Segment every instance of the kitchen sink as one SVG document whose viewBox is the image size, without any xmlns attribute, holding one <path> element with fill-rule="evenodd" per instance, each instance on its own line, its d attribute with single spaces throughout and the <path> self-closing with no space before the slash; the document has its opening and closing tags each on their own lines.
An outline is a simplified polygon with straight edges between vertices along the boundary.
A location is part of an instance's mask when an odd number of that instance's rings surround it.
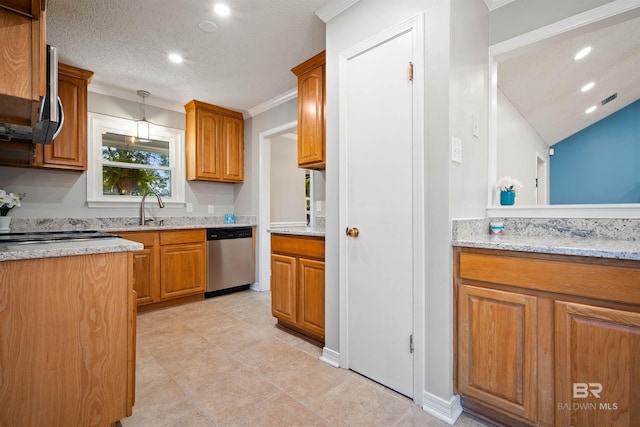
<svg viewBox="0 0 640 427">
<path fill-rule="evenodd" d="M 20 244 L 33 243 L 42 243 L 59 242 L 77 240 L 84 240 L 104 238 L 109 238 L 120 237 L 115 235 L 102 232 L 95 230 L 72 230 L 70 231 L 54 231 L 32 232 L 20 232 L 0 234 L 0 243 L 16 243 Z"/>
</svg>

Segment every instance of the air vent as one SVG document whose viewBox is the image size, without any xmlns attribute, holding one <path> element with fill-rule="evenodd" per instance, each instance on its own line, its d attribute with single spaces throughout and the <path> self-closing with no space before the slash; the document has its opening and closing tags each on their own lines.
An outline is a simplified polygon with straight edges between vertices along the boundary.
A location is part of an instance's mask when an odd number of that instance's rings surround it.
<svg viewBox="0 0 640 427">
<path fill-rule="evenodd" d="M 614 93 L 614 94 L 606 98 L 601 101 L 601 105 L 603 106 L 608 103 L 616 99 L 617 97 L 617 93 Z"/>
</svg>

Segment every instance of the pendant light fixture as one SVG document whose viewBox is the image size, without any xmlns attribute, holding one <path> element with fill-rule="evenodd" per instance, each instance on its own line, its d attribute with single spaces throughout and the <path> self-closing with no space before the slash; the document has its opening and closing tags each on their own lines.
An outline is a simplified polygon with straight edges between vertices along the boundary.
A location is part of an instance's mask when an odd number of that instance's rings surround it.
<svg viewBox="0 0 640 427">
<path fill-rule="evenodd" d="M 136 120 L 137 130 L 137 140 L 149 140 L 149 132 L 150 122 L 146 118 L 146 103 L 145 101 L 146 97 L 150 96 L 150 92 L 143 90 L 138 90 L 137 93 L 138 96 L 142 97 L 142 119 L 137 121 Z"/>
</svg>

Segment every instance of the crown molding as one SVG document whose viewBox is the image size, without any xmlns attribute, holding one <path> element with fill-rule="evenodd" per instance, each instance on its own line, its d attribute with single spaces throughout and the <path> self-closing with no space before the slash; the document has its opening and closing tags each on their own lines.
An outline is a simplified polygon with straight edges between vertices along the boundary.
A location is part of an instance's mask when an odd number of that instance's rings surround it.
<svg viewBox="0 0 640 427">
<path fill-rule="evenodd" d="M 515 0 L 484 0 L 485 3 L 490 12 L 498 8 L 510 3 L 514 1 Z"/>
<path fill-rule="evenodd" d="M 346 10 L 347 9 L 358 2 L 360 0 L 330 0 L 323 6 L 316 10 L 315 14 L 325 23 L 329 21 Z"/>
<path fill-rule="evenodd" d="M 298 97 L 297 88 L 290 91 L 275 97 L 270 100 L 251 108 L 248 111 L 248 117 L 253 117 L 271 109 L 275 107 Z"/>
</svg>

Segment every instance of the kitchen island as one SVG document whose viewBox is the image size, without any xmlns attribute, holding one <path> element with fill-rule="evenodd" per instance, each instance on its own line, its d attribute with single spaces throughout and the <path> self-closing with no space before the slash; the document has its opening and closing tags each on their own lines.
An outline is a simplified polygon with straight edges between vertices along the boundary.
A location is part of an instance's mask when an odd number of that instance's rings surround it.
<svg viewBox="0 0 640 427">
<path fill-rule="evenodd" d="M 0 244 L 0 375 L 0 425 L 15 426 L 69 425 L 86 426 L 108 426 L 131 414 L 135 393 L 135 293 L 132 286 L 132 251 L 141 249 L 142 245 L 115 237 L 52 243 Z"/>
<path fill-rule="evenodd" d="M 466 411 L 509 425 L 640 425 L 640 412 L 635 404 L 640 397 L 633 389 L 640 380 L 640 246 L 635 234 L 626 232 L 627 240 L 616 236 L 575 236 L 576 232 L 535 234 L 519 233 L 517 224 L 509 224 L 508 233 L 490 236 L 487 224 L 481 224 L 480 232 L 458 233 L 454 223 L 454 338 L 456 359 L 453 384 Z"/>
</svg>

